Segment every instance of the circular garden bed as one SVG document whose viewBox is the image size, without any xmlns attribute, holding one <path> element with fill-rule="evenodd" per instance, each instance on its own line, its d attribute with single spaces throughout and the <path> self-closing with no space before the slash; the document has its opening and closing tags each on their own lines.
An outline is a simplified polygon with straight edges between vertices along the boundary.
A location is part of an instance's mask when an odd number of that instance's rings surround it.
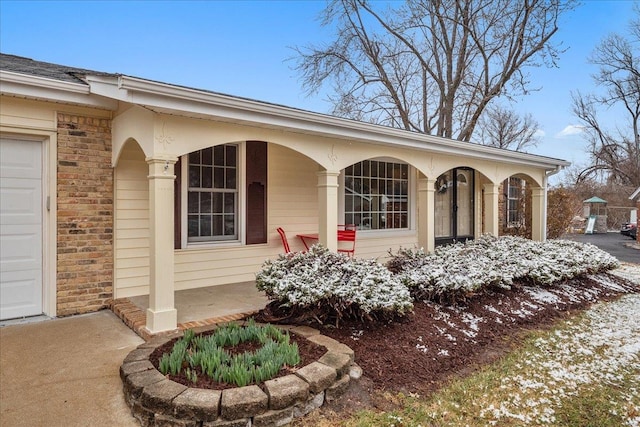
<svg viewBox="0 0 640 427">
<path fill-rule="evenodd" d="M 167 348 L 170 343 L 181 337 L 182 333 L 155 338 L 133 350 L 125 359 L 120 369 L 120 375 L 123 381 L 125 398 L 135 418 L 144 426 L 282 426 L 341 396 L 348 387 L 351 378 L 350 373 L 354 358 L 353 351 L 347 346 L 320 334 L 318 330 L 304 326 L 280 328 L 288 330 L 298 340 L 306 340 L 325 348 L 318 360 L 303 360 L 303 366 L 257 385 L 230 388 L 226 387 L 198 388 L 176 378 L 177 382 L 162 374 L 152 362 L 162 348 Z M 216 327 L 212 326 L 194 331 L 198 333 L 206 333 Z"/>
</svg>

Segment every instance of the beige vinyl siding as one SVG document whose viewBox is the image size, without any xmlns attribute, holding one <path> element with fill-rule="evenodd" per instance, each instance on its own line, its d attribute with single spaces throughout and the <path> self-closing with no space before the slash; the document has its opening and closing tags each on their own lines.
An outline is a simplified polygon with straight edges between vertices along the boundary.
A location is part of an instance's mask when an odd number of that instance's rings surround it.
<svg viewBox="0 0 640 427">
<path fill-rule="evenodd" d="M 115 247 L 114 280 L 115 298 L 119 298 L 145 294 L 149 294 L 149 216 L 148 167 L 144 160 L 144 154 L 133 142 L 126 146 L 121 154 L 115 174 Z"/>
<path fill-rule="evenodd" d="M 289 242 L 293 251 L 304 249 L 296 234 L 306 232 L 318 232 L 317 173 L 318 167 L 315 162 L 287 148 L 273 144 L 268 145 L 268 176 L 267 191 L 268 221 L 268 243 L 255 245 L 221 244 L 183 249 L 175 251 L 175 289 L 179 290 L 255 280 L 255 274 L 266 259 L 277 257 L 284 250 L 276 227 L 283 227 L 287 233 Z"/>
<path fill-rule="evenodd" d="M 275 145 L 270 145 L 269 184 L 269 195 L 268 199 L 269 209 L 268 225 L 270 236 L 270 245 L 275 245 L 278 250 L 282 251 L 281 239 L 275 230 L 281 226 L 286 231 L 292 251 L 298 251 L 305 248 L 295 234 L 306 233 L 314 233 L 318 231 L 318 165 L 312 160 L 287 148 Z"/>
</svg>

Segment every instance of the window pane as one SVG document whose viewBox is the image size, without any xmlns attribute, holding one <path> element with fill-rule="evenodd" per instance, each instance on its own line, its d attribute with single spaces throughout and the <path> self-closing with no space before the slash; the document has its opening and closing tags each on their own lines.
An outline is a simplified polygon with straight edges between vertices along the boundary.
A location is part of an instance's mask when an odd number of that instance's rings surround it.
<svg viewBox="0 0 640 427">
<path fill-rule="evenodd" d="M 197 192 L 189 192 L 188 195 L 188 204 L 187 209 L 189 214 L 193 213 L 197 213 L 196 214 L 200 212 L 199 207 L 199 193 Z"/>
<path fill-rule="evenodd" d="M 345 211 L 352 211 L 353 209 L 353 202 L 354 197 L 352 195 L 348 194 L 346 194 L 345 197 Z"/>
<path fill-rule="evenodd" d="M 223 166 L 224 164 L 225 159 L 224 152 L 224 147 L 223 145 L 219 145 L 214 147 L 214 165 L 219 166 Z"/>
<path fill-rule="evenodd" d="M 213 218 L 209 215 L 201 215 L 200 218 L 200 235 L 201 237 L 210 236 L 212 235 L 211 222 L 211 218 Z"/>
<path fill-rule="evenodd" d="M 201 187 L 200 172 L 200 167 L 198 166 L 191 166 L 190 164 L 189 169 L 189 187 L 194 187 L 198 188 Z"/>
<path fill-rule="evenodd" d="M 228 189 L 235 189 L 236 187 L 236 169 L 234 168 L 227 168 L 226 171 L 226 183 L 225 188 Z"/>
<path fill-rule="evenodd" d="M 201 183 L 202 188 L 212 188 L 213 186 L 213 168 L 206 166 L 202 168 L 202 185 Z"/>
<path fill-rule="evenodd" d="M 189 215 L 188 218 L 188 236 L 191 237 L 195 236 L 199 236 L 199 224 L 198 215 Z"/>
<path fill-rule="evenodd" d="M 225 193 L 224 196 L 224 212 L 227 213 L 235 213 L 235 194 L 233 193 Z"/>
<path fill-rule="evenodd" d="M 213 193 L 213 208 L 212 212 L 215 213 L 223 213 L 223 199 L 224 193 Z"/>
<path fill-rule="evenodd" d="M 203 150 L 202 151 L 202 164 L 207 165 L 212 165 L 213 163 L 213 150 L 211 147 Z"/>
<path fill-rule="evenodd" d="M 214 215 L 213 218 L 213 235 L 216 236 L 223 236 L 223 228 L 222 223 L 223 225 L 223 216 L 221 215 Z"/>
<path fill-rule="evenodd" d="M 203 213 L 211 213 L 212 211 L 212 194 L 207 192 L 204 192 L 200 193 L 200 212 Z"/>
<path fill-rule="evenodd" d="M 232 145 L 228 145 L 225 147 L 226 151 L 226 166 L 236 166 L 236 157 L 237 159 L 236 152 L 236 146 Z"/>
<path fill-rule="evenodd" d="M 189 163 L 194 164 L 199 164 L 201 163 L 200 158 L 201 160 L 201 153 L 200 151 L 196 151 L 189 154 Z"/>
<path fill-rule="evenodd" d="M 235 216 L 233 215 L 225 215 L 224 218 L 224 235 L 229 236 L 234 236 L 235 234 Z"/>
<path fill-rule="evenodd" d="M 224 188 L 225 181 L 224 174 L 224 168 L 222 167 L 215 167 L 214 170 L 214 188 Z"/>
</svg>

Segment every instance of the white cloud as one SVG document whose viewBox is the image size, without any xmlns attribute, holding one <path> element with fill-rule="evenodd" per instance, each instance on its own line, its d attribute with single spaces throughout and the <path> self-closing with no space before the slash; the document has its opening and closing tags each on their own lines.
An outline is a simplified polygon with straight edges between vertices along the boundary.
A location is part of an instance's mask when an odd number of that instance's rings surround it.
<svg viewBox="0 0 640 427">
<path fill-rule="evenodd" d="M 545 131 L 541 129 L 537 129 L 534 134 L 534 137 L 540 138 L 544 138 L 546 136 L 546 132 Z"/>
<path fill-rule="evenodd" d="M 585 127 L 581 125 L 568 125 L 560 132 L 556 134 L 555 135 L 556 138 L 561 138 L 565 137 L 579 134 L 583 132 Z"/>
</svg>

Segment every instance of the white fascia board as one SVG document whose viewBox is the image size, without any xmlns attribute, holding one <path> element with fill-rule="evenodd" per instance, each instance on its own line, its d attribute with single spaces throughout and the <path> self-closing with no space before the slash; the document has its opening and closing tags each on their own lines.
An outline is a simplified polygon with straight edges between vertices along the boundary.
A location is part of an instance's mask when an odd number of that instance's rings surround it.
<svg viewBox="0 0 640 427">
<path fill-rule="evenodd" d="M 629 198 L 631 200 L 633 200 L 640 195 L 640 188 L 639 186 Z"/>
<path fill-rule="evenodd" d="M 360 141 L 369 143 L 411 148 L 429 152 L 538 167 L 547 170 L 554 170 L 571 165 L 567 161 L 464 142 L 377 125 L 252 100 L 166 84 L 128 76 L 119 76 L 117 80 L 117 91 L 107 89 L 98 85 L 106 83 L 108 78 L 92 76 L 86 76 L 93 92 L 113 96 L 126 102 L 195 114 L 203 114 L 214 119 L 235 121 L 330 137 Z M 113 85 L 116 81 L 111 77 L 109 85 Z"/>
<path fill-rule="evenodd" d="M 0 93 L 5 95 L 23 97 L 27 98 L 80 105 L 113 110 L 117 108 L 117 101 L 115 100 L 91 95 L 89 86 L 85 84 L 68 82 L 36 76 L 6 71 L 0 71 Z"/>
</svg>

